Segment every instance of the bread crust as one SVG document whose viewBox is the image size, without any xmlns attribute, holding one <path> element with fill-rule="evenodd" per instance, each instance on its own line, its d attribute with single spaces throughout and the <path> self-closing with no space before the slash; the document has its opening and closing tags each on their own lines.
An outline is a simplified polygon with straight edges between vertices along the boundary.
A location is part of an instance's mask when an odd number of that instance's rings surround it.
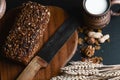
<svg viewBox="0 0 120 80">
<path fill-rule="evenodd" d="M 50 12 L 49 7 L 41 5 L 35 2 L 27 2 L 29 3 L 24 3 L 21 7 L 21 11 L 16 19 L 14 24 L 12 28 L 9 32 L 9 34 L 6 39 L 5 42 L 5 44 L 3 46 L 3 55 L 16 61 L 23 62 L 21 63 L 27 64 L 34 56 L 40 48 L 42 43 L 41 42 L 42 38 L 43 40 L 43 36 L 44 32 L 48 25 L 50 17 Z"/>
</svg>

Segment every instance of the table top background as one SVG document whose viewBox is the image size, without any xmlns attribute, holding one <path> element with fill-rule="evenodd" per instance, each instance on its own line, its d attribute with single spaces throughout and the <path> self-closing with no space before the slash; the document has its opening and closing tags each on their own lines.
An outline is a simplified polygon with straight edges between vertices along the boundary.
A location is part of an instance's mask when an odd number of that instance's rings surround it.
<svg viewBox="0 0 120 80">
<path fill-rule="evenodd" d="M 102 44 L 102 46 L 101 50 L 96 52 L 95 54 L 96 56 L 100 56 L 103 57 L 104 60 L 103 61 L 104 64 L 120 64 L 120 16 L 118 17 L 116 17 L 112 16 L 111 19 L 110 24 L 106 26 L 107 27 L 103 29 L 103 34 L 110 34 L 110 43 L 106 43 Z M 32 0 L 30 1 L 35 1 L 45 5 L 52 5 L 61 7 L 67 11 L 68 13 L 76 16 L 80 16 L 82 14 L 80 14 L 81 12 L 82 0 Z M 19 6 L 24 2 L 29 1 L 27 0 L 6 0 L 7 4 L 7 11 L 15 7 Z M 71 60 L 79 60 L 81 59 L 81 55 L 80 50 L 78 45 L 78 48 L 76 52 L 76 53 Z M 120 6 L 117 5 L 117 6 L 112 7 L 116 9 L 120 8 Z"/>
</svg>

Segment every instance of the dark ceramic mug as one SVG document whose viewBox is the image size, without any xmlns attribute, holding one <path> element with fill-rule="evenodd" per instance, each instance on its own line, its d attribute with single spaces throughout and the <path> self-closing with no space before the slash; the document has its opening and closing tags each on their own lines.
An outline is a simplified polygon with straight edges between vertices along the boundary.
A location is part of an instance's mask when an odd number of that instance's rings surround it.
<svg viewBox="0 0 120 80">
<path fill-rule="evenodd" d="M 0 0 L 0 20 L 2 18 L 6 10 L 6 1 L 4 0 Z"/>
<path fill-rule="evenodd" d="M 119 12 L 115 12 L 111 10 L 111 6 L 116 4 L 120 4 L 120 0 L 106 0 L 108 5 L 106 6 L 108 6 L 104 12 L 100 14 L 93 14 L 89 12 L 86 8 L 86 5 L 85 4 L 87 0 L 84 0 L 83 3 L 83 15 L 84 25 L 88 27 L 94 28 L 95 29 L 99 29 L 104 27 L 110 22 L 111 16 L 111 15 L 114 16 L 119 16 L 120 14 L 120 10 Z M 93 4 L 94 6 L 94 1 Z"/>
</svg>

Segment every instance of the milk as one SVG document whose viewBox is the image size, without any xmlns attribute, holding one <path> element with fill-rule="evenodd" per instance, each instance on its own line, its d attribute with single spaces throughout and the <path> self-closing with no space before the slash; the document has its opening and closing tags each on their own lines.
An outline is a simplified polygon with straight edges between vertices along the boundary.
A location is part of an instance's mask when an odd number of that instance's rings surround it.
<svg viewBox="0 0 120 80">
<path fill-rule="evenodd" d="M 85 5 L 87 11 L 92 14 L 101 14 L 105 12 L 108 7 L 108 5 L 107 0 L 86 0 Z"/>
</svg>

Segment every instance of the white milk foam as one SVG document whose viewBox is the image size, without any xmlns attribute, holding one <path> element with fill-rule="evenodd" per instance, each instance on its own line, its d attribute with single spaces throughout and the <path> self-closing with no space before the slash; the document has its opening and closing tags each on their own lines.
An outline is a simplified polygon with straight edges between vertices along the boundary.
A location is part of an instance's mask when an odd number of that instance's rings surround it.
<svg viewBox="0 0 120 80">
<path fill-rule="evenodd" d="M 94 14 L 101 14 L 105 12 L 108 7 L 108 4 L 106 0 L 86 0 L 85 5 L 86 8 L 89 13 Z"/>
</svg>

